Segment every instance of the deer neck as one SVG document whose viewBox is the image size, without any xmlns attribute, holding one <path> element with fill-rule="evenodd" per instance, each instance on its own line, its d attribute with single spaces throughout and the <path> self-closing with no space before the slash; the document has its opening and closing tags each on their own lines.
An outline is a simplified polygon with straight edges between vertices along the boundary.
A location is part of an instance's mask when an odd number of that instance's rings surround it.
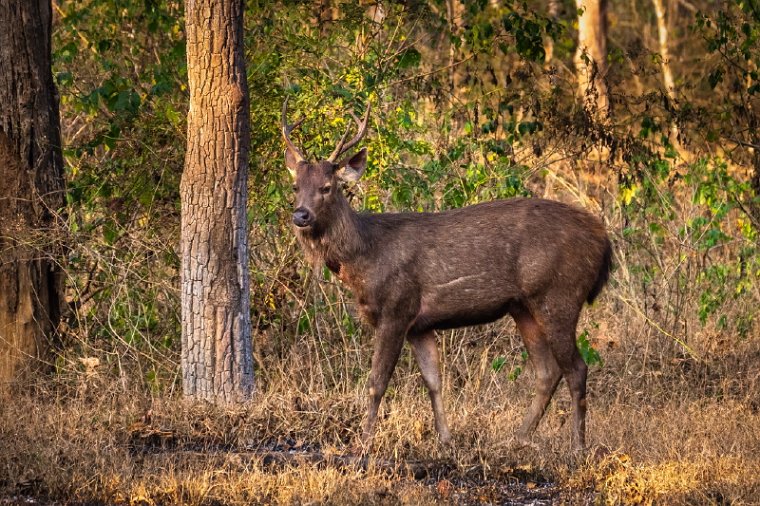
<svg viewBox="0 0 760 506">
<path fill-rule="evenodd" d="M 297 230 L 297 236 L 310 263 L 315 266 L 325 264 L 334 272 L 339 272 L 342 266 L 353 261 L 366 249 L 366 242 L 363 236 L 358 214 L 353 210 L 344 196 L 340 193 L 336 198 L 335 205 L 331 207 L 332 211 L 331 215 L 326 217 L 322 226 L 306 231 Z"/>
</svg>

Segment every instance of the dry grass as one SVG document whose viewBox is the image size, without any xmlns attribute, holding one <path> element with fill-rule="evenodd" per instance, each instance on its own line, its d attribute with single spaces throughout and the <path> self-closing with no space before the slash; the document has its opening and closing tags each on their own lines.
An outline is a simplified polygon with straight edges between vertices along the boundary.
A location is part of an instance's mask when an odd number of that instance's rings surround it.
<svg viewBox="0 0 760 506">
<path fill-rule="evenodd" d="M 585 456 L 571 453 L 568 441 L 569 398 L 562 386 L 538 431 L 535 448 L 516 448 L 511 435 L 529 401 L 532 380 L 530 372 L 511 382 L 504 370 L 496 374 L 490 365 L 495 356 L 505 354 L 518 365 L 519 342 L 510 323 L 441 334 L 446 354 L 446 400 L 455 437 L 453 448 L 441 448 L 436 441 L 428 400 L 411 358 L 405 353 L 385 401 L 374 453 L 380 462 L 426 462 L 431 471 L 421 481 L 403 472 L 388 472 L 386 464 L 361 469 L 295 461 L 285 465 L 270 465 L 254 450 L 280 447 L 343 455 L 359 429 L 364 408 L 363 375 L 350 379 L 345 374 L 365 371 L 369 344 L 358 341 L 359 353 L 341 351 L 339 343 L 325 343 L 319 348 L 304 345 L 311 336 L 298 337 L 278 366 L 271 364 L 256 399 L 247 407 L 224 409 L 184 402 L 167 393 L 156 393 L 118 379 L 117 369 L 104 356 L 99 366 L 87 370 L 80 361 L 4 400 L 0 414 L 0 496 L 10 499 L 31 496 L 65 501 L 128 504 L 353 504 L 497 503 L 530 498 L 560 503 L 641 504 L 752 504 L 760 502 L 760 345 L 751 339 L 696 359 L 673 359 L 667 338 L 656 336 L 633 314 L 604 315 L 604 302 L 588 310 L 582 323 L 609 321 L 604 332 L 622 337 L 604 351 L 605 366 L 593 368 L 590 376 L 589 451 Z M 695 339 L 691 347 L 703 353 L 708 345 Z M 627 321 L 627 334 L 615 321 Z M 642 349 L 644 339 L 650 343 L 648 355 Z"/>
</svg>

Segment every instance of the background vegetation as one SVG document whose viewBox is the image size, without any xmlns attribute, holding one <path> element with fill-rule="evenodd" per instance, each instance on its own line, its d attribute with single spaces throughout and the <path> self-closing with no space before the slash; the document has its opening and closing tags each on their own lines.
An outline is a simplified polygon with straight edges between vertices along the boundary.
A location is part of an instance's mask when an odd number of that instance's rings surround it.
<svg viewBox="0 0 760 506">
<path fill-rule="evenodd" d="M 187 100 L 182 2 L 169 0 L 55 2 L 54 71 L 59 86 L 67 179 L 68 311 L 64 343 L 46 375 L 21 379 L 0 410 L 0 497 L 141 504 L 366 503 L 499 502 L 528 497 L 559 502 L 752 504 L 760 501 L 760 262 L 758 255 L 760 167 L 759 109 L 760 9 L 754 1 L 668 1 L 669 64 L 676 82 L 673 94 L 664 89 L 655 10 L 647 1 L 609 1 L 609 117 L 600 120 L 587 112 L 577 96 L 573 58 L 577 14 L 574 2 L 560 2 L 552 16 L 545 2 L 467 2 L 453 21 L 443 1 L 369 4 L 350 2 L 246 2 L 247 50 L 253 136 L 249 211 L 254 337 L 258 395 L 253 405 L 227 410 L 183 403 L 179 397 L 179 181 L 183 165 Z M 290 191 L 279 130 L 279 107 L 289 94 L 291 110 L 307 115 L 301 138 L 311 156 L 327 155 L 342 132 L 351 107 L 372 103 L 369 168 L 364 181 L 348 190 L 356 207 L 372 211 L 437 210 L 513 196 L 549 197 L 578 204 L 603 217 L 614 243 L 615 265 L 610 286 L 579 323 L 580 345 L 590 365 L 589 455 L 570 453 L 566 392 L 552 403 L 532 448 L 516 448 L 510 436 L 529 401 L 533 379 L 512 321 L 439 333 L 445 366 L 445 395 L 456 443 L 450 449 L 438 447 L 426 394 L 412 360 L 404 355 L 387 394 L 376 447 L 379 459 L 436 463 L 424 480 L 370 466 L 366 471 L 303 464 L 278 468 L 249 455 L 258 448 L 344 453 L 360 427 L 370 352 L 369 333 L 360 326 L 349 298 L 329 275 L 306 266 L 289 229 Z"/>
</svg>

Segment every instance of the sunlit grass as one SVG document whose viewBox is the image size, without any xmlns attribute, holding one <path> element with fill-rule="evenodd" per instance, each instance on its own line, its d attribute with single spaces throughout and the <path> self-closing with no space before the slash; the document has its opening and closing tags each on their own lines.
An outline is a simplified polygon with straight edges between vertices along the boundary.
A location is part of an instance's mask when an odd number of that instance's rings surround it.
<svg viewBox="0 0 760 506">
<path fill-rule="evenodd" d="M 326 369 L 328 363 L 288 362 L 269 366 L 268 379 L 249 406 L 226 408 L 187 403 L 167 393 L 150 393 L 138 385 L 120 381 L 105 359 L 94 370 L 75 365 L 57 376 L 39 379 L 30 387 L 4 398 L 0 415 L 0 497 L 36 497 L 124 504 L 412 504 L 504 501 L 508 492 L 519 498 L 551 484 L 549 495 L 556 503 L 647 504 L 755 504 L 760 498 L 760 420 L 756 368 L 757 344 L 748 342 L 685 369 L 681 362 L 652 360 L 642 368 L 640 346 L 629 340 L 604 353 L 605 366 L 592 368 L 589 384 L 589 450 L 584 454 L 572 453 L 569 443 L 569 397 L 561 385 L 534 439 L 535 447 L 517 447 L 512 436 L 530 399 L 533 379 L 529 369 L 515 380 L 491 367 L 492 358 L 519 342 L 510 323 L 487 328 L 441 334 L 446 354 L 446 397 L 455 443 L 447 449 L 438 445 L 428 399 L 412 360 L 404 354 L 384 404 L 373 454 L 381 462 L 423 462 L 435 471 L 419 481 L 405 471 L 391 472 L 382 464 L 364 469 L 318 464 L 296 459 L 283 465 L 268 465 L 254 449 L 278 442 L 332 455 L 347 455 L 360 428 L 365 406 L 363 378 L 328 385 L 308 372 Z M 364 344 L 366 354 L 355 355 L 363 368 L 370 348 Z M 595 306 L 586 317 L 599 318 L 601 309 Z"/>
</svg>

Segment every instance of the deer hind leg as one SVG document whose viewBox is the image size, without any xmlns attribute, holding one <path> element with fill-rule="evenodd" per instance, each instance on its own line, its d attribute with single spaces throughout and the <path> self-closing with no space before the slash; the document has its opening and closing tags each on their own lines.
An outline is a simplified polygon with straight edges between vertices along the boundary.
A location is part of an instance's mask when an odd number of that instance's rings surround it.
<svg viewBox="0 0 760 506">
<path fill-rule="evenodd" d="M 400 327 L 395 323 L 390 325 L 380 325 L 375 332 L 374 341 L 374 349 L 369 380 L 369 398 L 367 418 L 365 424 L 362 439 L 363 446 L 368 449 L 374 435 L 379 407 L 388 385 L 390 379 L 395 368 L 403 345 L 405 329 Z"/>
<path fill-rule="evenodd" d="M 534 370 L 536 378 L 535 393 L 533 400 L 516 435 L 518 440 L 522 443 L 528 443 L 530 436 L 536 429 L 556 389 L 561 378 L 561 369 L 555 358 L 544 331 L 541 325 L 525 307 L 519 307 L 511 312 L 519 330 L 529 354 L 529 359 Z"/>
<path fill-rule="evenodd" d="M 549 341 L 552 353 L 557 362 L 568 385 L 573 403 L 573 421 L 572 446 L 576 449 L 583 449 L 585 445 L 585 420 L 587 408 L 586 394 L 587 366 L 577 348 L 576 341 L 576 331 L 577 315 L 572 320 L 563 325 L 555 327 L 555 331 L 551 333 Z"/>
<path fill-rule="evenodd" d="M 434 332 L 430 331 L 419 335 L 407 336 L 430 397 L 435 420 L 435 424 L 441 443 L 448 444 L 452 438 L 448 427 L 442 399 L 442 382 L 441 378 L 439 356 Z"/>
</svg>

